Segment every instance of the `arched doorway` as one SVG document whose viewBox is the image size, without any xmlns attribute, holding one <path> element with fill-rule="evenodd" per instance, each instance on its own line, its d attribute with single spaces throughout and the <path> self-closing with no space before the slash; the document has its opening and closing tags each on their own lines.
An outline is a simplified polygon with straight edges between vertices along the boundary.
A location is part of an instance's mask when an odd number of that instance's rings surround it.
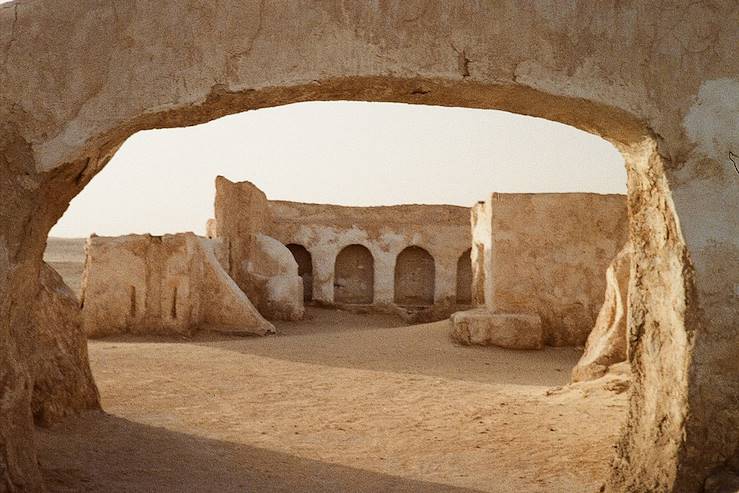
<svg viewBox="0 0 739 493">
<path fill-rule="evenodd" d="M 471 249 L 467 249 L 459 258 L 457 264 L 457 275 L 456 298 L 456 302 L 459 304 L 471 304 L 472 300 L 472 277 L 471 254 Z"/>
<path fill-rule="evenodd" d="M 430 305 L 434 304 L 435 280 L 435 270 L 434 259 L 428 251 L 418 246 L 411 246 L 406 248 L 397 256 L 395 268 L 395 293 L 394 300 L 397 305 Z"/>
<path fill-rule="evenodd" d="M 312 294 L 313 278 L 313 269 L 311 253 L 302 245 L 292 243 L 287 245 L 286 245 L 292 254 L 298 265 L 298 274 L 301 278 L 303 282 L 303 298 L 305 302 L 310 302 L 313 298 Z"/>
<path fill-rule="evenodd" d="M 354 244 L 343 248 L 336 257 L 334 275 L 334 299 L 335 303 L 356 304 L 372 304 L 374 297 L 374 259 L 370 251 L 362 245 Z"/>
</svg>

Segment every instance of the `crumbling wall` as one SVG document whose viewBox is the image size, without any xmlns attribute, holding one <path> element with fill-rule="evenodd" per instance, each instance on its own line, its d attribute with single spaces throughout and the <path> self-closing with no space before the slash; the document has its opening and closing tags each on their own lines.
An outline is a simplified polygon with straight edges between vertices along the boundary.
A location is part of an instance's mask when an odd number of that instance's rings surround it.
<svg viewBox="0 0 739 493">
<path fill-rule="evenodd" d="M 611 365 L 625 361 L 627 356 L 628 341 L 627 332 L 628 298 L 628 288 L 630 276 L 631 258 L 631 246 L 627 243 L 609 265 L 605 275 L 606 283 L 606 288 L 604 300 L 594 326 L 588 337 L 584 353 L 572 371 L 572 382 L 595 379 L 603 376 Z"/>
<path fill-rule="evenodd" d="M 266 233 L 270 222 L 270 212 L 266 195 L 251 182 L 232 182 L 219 175 L 216 179 L 215 220 L 208 222 L 207 227 L 210 237 L 218 238 L 224 245 L 226 261 L 224 267 L 262 314 L 271 319 L 295 320 L 302 318 L 304 312 L 302 282 L 297 272 L 297 266 L 289 251 L 277 241 L 271 241 Z"/>
<path fill-rule="evenodd" d="M 303 281 L 298 272 L 298 265 L 289 249 L 283 244 L 271 237 L 261 234 L 256 234 L 253 249 L 250 253 L 248 263 L 246 267 L 250 283 L 254 288 L 256 298 L 255 303 L 260 313 L 267 318 L 275 320 L 302 320 L 304 313 L 303 296 Z"/>
<path fill-rule="evenodd" d="M 96 337 L 122 333 L 145 334 L 172 334 L 189 335 L 199 328 L 259 334 L 273 332 L 274 328 L 260 316 L 249 300 L 222 268 L 216 257 L 213 244 L 201 239 L 190 233 L 163 236 L 133 235 L 112 238 L 92 236 L 86 244 L 86 260 L 82 283 L 82 312 L 84 329 L 89 336 Z"/>
<path fill-rule="evenodd" d="M 215 184 L 216 192 L 214 205 L 215 213 L 215 228 L 211 221 L 209 228 L 211 232 L 215 229 L 215 237 L 223 242 L 227 257 L 226 269 L 229 274 L 251 299 L 258 299 L 260 294 L 258 288 L 249 275 L 248 268 L 249 264 L 253 262 L 253 256 L 257 255 L 256 240 L 256 235 L 264 232 L 270 221 L 268 203 L 266 196 L 258 187 L 247 181 L 235 183 L 221 176 L 217 176 Z"/>
<path fill-rule="evenodd" d="M 36 297 L 32 311 L 32 324 L 35 328 L 37 336 L 34 344 L 41 349 L 36 355 L 32 366 L 33 388 L 31 406 L 35 423 L 46 426 L 53 424 L 65 417 L 83 410 L 100 409 L 99 395 L 89 365 L 86 336 L 82 328 L 79 303 L 75 295 L 53 268 L 44 262 L 40 276 L 40 289 Z"/>
<path fill-rule="evenodd" d="M 536 313 L 542 320 L 546 343 L 555 346 L 584 344 L 594 324 L 602 303 L 605 290 L 605 280 L 603 274 L 628 237 L 628 220 L 625 196 L 581 193 L 506 194 L 493 193 L 489 208 L 492 241 L 490 261 L 485 267 L 492 291 L 486 294 L 486 305 L 496 313 Z"/>
<path fill-rule="evenodd" d="M 472 273 L 472 298 L 473 304 L 478 305 L 492 307 L 493 281 L 491 274 L 492 269 L 491 265 L 492 253 L 492 221 L 491 204 L 489 200 L 477 202 L 472 208 L 470 214 L 472 247 L 471 251 Z"/>
<path fill-rule="evenodd" d="M 279 201 L 268 201 L 270 222 L 267 234 L 286 244 L 295 244 L 303 247 L 312 255 L 313 271 L 313 298 L 317 301 L 330 304 L 336 302 L 335 286 L 336 282 L 335 267 L 336 259 L 342 249 L 350 245 L 361 245 L 368 249 L 374 261 L 374 290 L 371 303 L 379 307 L 393 304 L 395 296 L 395 268 L 398 255 L 408 246 L 416 246 L 424 249 L 433 257 L 435 266 L 433 302 L 438 308 L 455 306 L 457 286 L 457 263 L 461 254 L 471 246 L 469 208 L 441 205 L 411 205 L 368 207 L 352 207 Z M 437 318 L 446 316 L 439 311 Z"/>
<path fill-rule="evenodd" d="M 440 308 L 456 306 L 459 256 L 468 249 L 470 240 L 469 209 L 463 207 L 436 205 L 413 205 L 370 207 L 352 207 L 267 200 L 266 196 L 251 182 L 233 183 L 222 177 L 216 179 L 216 220 L 208 222 L 209 237 L 214 235 L 223 241 L 227 252 L 226 268 L 263 313 L 269 317 L 269 309 L 263 306 L 264 282 L 258 273 L 256 234 L 261 233 L 279 240 L 282 244 L 304 249 L 311 258 L 312 273 L 302 275 L 304 281 L 309 275 L 311 292 L 304 295 L 323 303 L 357 303 L 387 306 L 395 302 L 396 268 L 398 257 L 405 248 L 413 246 L 426 250 L 432 257 L 434 266 L 432 279 L 409 284 L 413 292 L 403 296 L 411 304 L 430 304 Z M 343 248 L 351 245 L 360 245 L 367 249 L 373 261 L 372 284 L 348 272 L 336 275 L 337 260 Z M 350 291 L 362 288 L 371 292 L 349 293 L 344 287 L 357 281 Z M 446 312 L 434 312 L 436 318 L 448 316 Z M 337 263 L 349 269 L 342 260 Z"/>
</svg>

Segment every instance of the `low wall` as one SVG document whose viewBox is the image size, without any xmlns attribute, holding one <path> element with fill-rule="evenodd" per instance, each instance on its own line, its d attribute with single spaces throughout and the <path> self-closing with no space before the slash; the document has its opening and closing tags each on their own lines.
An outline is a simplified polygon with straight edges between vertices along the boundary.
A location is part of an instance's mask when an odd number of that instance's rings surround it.
<svg viewBox="0 0 739 493">
<path fill-rule="evenodd" d="M 236 333 L 263 334 L 274 331 L 272 325 L 262 318 L 246 296 L 224 270 L 216 257 L 214 241 L 199 238 L 190 232 L 166 236 L 132 235 L 117 237 L 90 237 L 86 245 L 86 262 L 82 282 L 82 305 L 83 325 L 88 336 L 101 336 L 124 333 L 145 334 L 175 334 L 190 335 L 194 330 L 205 328 Z"/>
<path fill-rule="evenodd" d="M 583 345 L 593 326 L 604 298 L 605 284 L 604 274 L 609 264 L 629 238 L 626 199 L 624 195 L 604 195 L 584 193 L 562 193 L 510 194 L 494 193 L 488 203 L 476 206 L 473 227 L 476 236 L 474 243 L 484 245 L 485 255 L 489 244 L 490 256 L 473 266 L 478 275 L 485 278 L 485 305 L 495 313 L 531 313 L 541 316 L 546 344 L 551 345 Z"/>
</svg>

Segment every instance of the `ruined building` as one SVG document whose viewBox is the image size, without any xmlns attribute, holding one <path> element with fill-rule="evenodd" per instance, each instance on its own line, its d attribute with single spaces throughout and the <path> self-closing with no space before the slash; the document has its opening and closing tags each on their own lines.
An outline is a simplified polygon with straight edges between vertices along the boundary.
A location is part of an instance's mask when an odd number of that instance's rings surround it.
<svg viewBox="0 0 739 493">
<path fill-rule="evenodd" d="M 215 218 L 207 223 L 208 240 L 189 233 L 160 237 L 133 235 L 117 238 L 90 237 L 83 283 L 83 321 L 88 335 L 95 336 L 121 332 L 188 333 L 200 328 L 261 334 L 275 331 L 269 320 L 297 320 L 303 317 L 305 302 L 338 307 L 425 313 L 427 317 L 442 319 L 454 312 L 452 336 L 460 342 L 518 348 L 539 348 L 545 345 L 584 345 L 603 303 L 606 282 L 603 273 L 627 240 L 626 204 L 623 195 L 571 194 L 497 194 L 471 208 L 435 205 L 408 205 L 377 207 L 349 207 L 268 200 L 265 194 L 250 182 L 235 183 L 219 176 L 216 180 Z"/>
</svg>

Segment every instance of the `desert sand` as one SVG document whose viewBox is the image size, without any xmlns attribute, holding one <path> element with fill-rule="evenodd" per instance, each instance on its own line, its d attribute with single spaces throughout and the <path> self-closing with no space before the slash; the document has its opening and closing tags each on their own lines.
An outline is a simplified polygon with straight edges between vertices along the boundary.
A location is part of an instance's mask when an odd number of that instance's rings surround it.
<svg viewBox="0 0 739 493">
<path fill-rule="evenodd" d="M 278 336 L 237 338 L 205 332 L 192 339 L 120 337 L 89 341 L 92 370 L 101 393 L 104 413 L 90 412 L 49 429 L 37 429 L 40 465 L 52 491 L 523 491 L 596 491 L 606 478 L 614 444 L 625 415 L 627 391 L 616 381 L 608 378 L 567 387 L 570 371 L 581 354 L 573 348 L 547 348 L 538 352 L 457 346 L 450 340 L 448 321 L 407 327 L 390 315 L 358 314 L 311 307 L 306 321 L 277 323 Z M 51 241 L 47 257 L 55 267 L 60 264 L 70 285 L 82 267 L 74 265 L 72 241 Z"/>
</svg>

